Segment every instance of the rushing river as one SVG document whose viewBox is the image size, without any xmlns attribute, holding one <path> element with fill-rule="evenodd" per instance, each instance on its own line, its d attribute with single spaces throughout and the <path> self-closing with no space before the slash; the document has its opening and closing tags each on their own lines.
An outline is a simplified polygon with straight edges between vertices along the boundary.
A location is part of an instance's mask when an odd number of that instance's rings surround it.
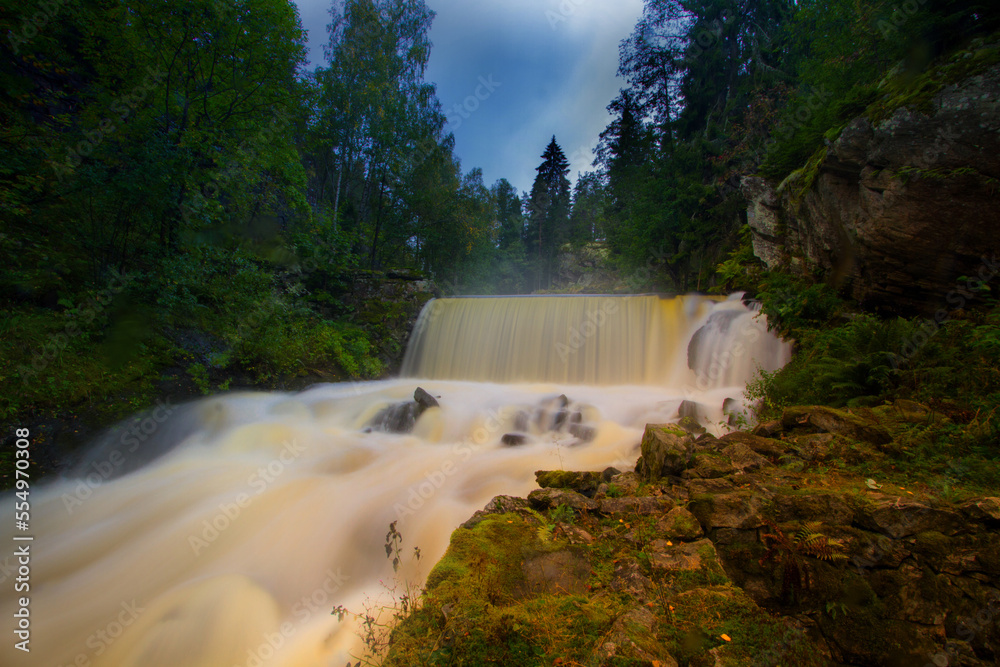
<svg viewBox="0 0 1000 667">
<path fill-rule="evenodd" d="M 359 647 L 354 625 L 329 613 L 338 603 L 360 612 L 394 576 L 383 545 L 392 520 L 404 537 L 402 576 L 418 582 L 445 550 L 451 531 L 497 494 L 523 495 L 535 487 L 535 470 L 631 468 L 645 423 L 677 422 L 682 400 L 698 403 L 697 418 L 713 432 L 723 431 L 727 411 L 742 410 L 742 389 L 758 367 L 773 371 L 787 361 L 791 350 L 768 333 L 763 319 L 734 299 L 637 297 L 448 298 L 429 303 L 417 324 L 400 380 L 318 385 L 298 394 L 226 394 L 183 406 L 163 405 L 94 445 L 74 475 L 34 487 L 31 494 L 31 542 L 14 542 L 13 499 L 9 493 L 0 498 L 0 535 L 8 545 L 30 545 L 30 592 L 15 592 L 16 557 L 0 563 L 0 612 L 10 628 L 0 649 L 0 665 L 133 667 L 342 666 Z M 369 428 L 382 409 L 411 400 L 421 386 L 441 404 L 422 413 L 410 433 L 395 434 Z M 30 654 L 14 649 L 21 596 L 30 596 Z M 507 434 L 518 434 L 517 447 L 501 442 Z M 408 557 L 416 545 L 424 556 L 419 563 Z"/>
</svg>

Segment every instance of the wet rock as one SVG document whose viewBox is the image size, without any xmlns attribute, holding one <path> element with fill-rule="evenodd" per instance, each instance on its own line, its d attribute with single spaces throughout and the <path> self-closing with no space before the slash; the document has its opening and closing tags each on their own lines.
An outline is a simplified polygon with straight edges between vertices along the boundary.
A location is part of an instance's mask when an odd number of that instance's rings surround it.
<svg viewBox="0 0 1000 667">
<path fill-rule="evenodd" d="M 530 516 L 533 520 L 537 520 L 529 510 L 529 502 L 524 498 L 502 495 L 495 497 L 489 501 L 483 509 L 476 512 L 465 522 L 460 526 L 470 529 L 474 527 L 488 516 L 496 514 L 516 513 L 523 514 Z"/>
<path fill-rule="evenodd" d="M 961 510 L 966 516 L 975 521 L 983 523 L 1000 522 L 1000 498 L 990 497 L 977 499 L 969 501 L 962 505 Z"/>
<path fill-rule="evenodd" d="M 409 433 L 415 424 L 421 410 L 419 405 L 414 402 L 406 402 L 388 406 L 377 413 L 369 424 L 369 428 L 375 431 L 391 433 Z"/>
<path fill-rule="evenodd" d="M 779 523 L 798 521 L 821 521 L 826 524 L 839 525 L 850 525 L 854 512 L 839 494 L 816 492 L 814 493 L 788 494 L 777 494 L 771 499 L 775 512 L 774 520 Z"/>
<path fill-rule="evenodd" d="M 759 424 L 751 430 L 751 434 L 755 436 L 769 438 L 776 435 L 782 431 L 782 425 L 780 420 L 771 420 Z"/>
<path fill-rule="evenodd" d="M 800 457 L 805 460 L 820 461 L 824 461 L 830 458 L 830 448 L 836 436 L 830 433 L 820 433 L 792 437 L 791 440 L 794 444 L 797 452 Z"/>
<path fill-rule="evenodd" d="M 599 512 L 606 515 L 653 515 L 665 513 L 674 506 L 672 499 L 665 497 L 645 497 L 627 496 L 615 498 L 604 498 L 598 501 L 599 505 Z"/>
<path fill-rule="evenodd" d="M 723 402 L 723 414 L 727 416 L 727 424 L 731 427 L 736 427 L 740 421 L 740 417 L 743 416 L 740 407 L 740 403 L 736 399 L 730 398 L 726 398 Z"/>
<path fill-rule="evenodd" d="M 724 571 L 714 545 L 710 539 L 700 539 L 694 542 L 671 544 L 666 540 L 653 540 L 649 546 L 651 566 L 656 570 L 680 571 L 685 570 L 697 570 L 704 567 L 719 572 Z"/>
<path fill-rule="evenodd" d="M 531 418 L 530 414 L 527 411 L 521 410 L 514 416 L 514 431 L 527 432 L 529 429 Z"/>
<path fill-rule="evenodd" d="M 602 497 L 607 496 L 610 490 L 614 488 L 619 496 L 625 496 L 632 495 L 637 491 L 641 481 L 637 474 L 631 471 L 628 471 L 611 476 L 607 483 L 601 485 L 598 490 L 598 495 L 603 494 Z"/>
<path fill-rule="evenodd" d="M 716 479 L 693 479 L 688 484 L 688 490 L 690 498 L 700 495 L 705 495 L 726 493 L 735 489 L 735 485 L 731 480 L 722 478 Z"/>
<path fill-rule="evenodd" d="M 601 478 L 603 482 L 608 482 L 623 472 L 613 467 L 608 467 L 603 470 L 601 474 Z"/>
<path fill-rule="evenodd" d="M 683 507 L 676 507 L 663 516 L 656 524 L 657 533 L 669 539 L 674 539 L 684 541 L 696 540 L 704 535 L 702 528 L 696 517 Z"/>
<path fill-rule="evenodd" d="M 724 457 L 714 454 L 697 454 L 686 469 L 682 473 L 682 477 L 689 479 L 707 479 L 724 477 L 733 474 L 736 470 L 731 461 Z"/>
<path fill-rule="evenodd" d="M 855 517 L 856 523 L 864 528 L 875 531 L 896 539 L 923 532 L 933 530 L 952 536 L 963 529 L 965 522 L 959 513 L 922 504 L 909 502 L 902 503 L 897 501 L 883 500 L 874 502 L 860 509 Z"/>
<path fill-rule="evenodd" d="M 414 393 L 414 400 L 421 409 L 421 412 L 432 407 L 439 407 L 438 401 L 424 389 L 418 386 Z"/>
<path fill-rule="evenodd" d="M 694 435 L 704 434 L 706 430 L 703 425 L 707 420 L 707 414 L 704 408 L 701 404 L 687 400 L 683 400 L 678 409 L 678 414 L 679 420 L 677 425 L 685 431 Z"/>
<path fill-rule="evenodd" d="M 597 658 L 599 667 L 613 667 L 619 665 L 644 665 L 666 667 L 678 667 L 677 661 L 656 638 L 655 631 L 658 624 L 655 615 L 646 607 L 636 607 L 622 615 L 615 623 L 597 650 Z"/>
<path fill-rule="evenodd" d="M 563 488 L 570 489 L 589 497 L 593 497 L 602 479 L 601 473 L 593 472 L 570 472 L 558 470 L 556 471 L 536 471 L 535 475 L 537 484 L 543 488 Z"/>
<path fill-rule="evenodd" d="M 643 602 L 650 597 L 654 588 L 654 583 L 649 578 L 642 574 L 642 570 L 638 563 L 631 559 L 623 559 L 616 565 L 609 588 L 616 592 L 625 593 L 641 602 Z"/>
<path fill-rule="evenodd" d="M 772 464 L 765 458 L 755 452 L 743 443 L 737 443 L 727 446 L 722 450 L 722 454 L 726 456 L 731 460 L 733 467 L 742 472 L 748 472 L 771 466 Z"/>
<path fill-rule="evenodd" d="M 438 401 L 422 388 L 418 387 L 414 393 L 414 401 L 399 403 L 388 406 L 377 413 L 367 425 L 372 430 L 393 433 L 409 433 L 413 428 L 418 418 L 428 409 L 432 407 L 439 407 Z"/>
<path fill-rule="evenodd" d="M 707 531 L 718 528 L 749 529 L 757 528 L 763 525 L 760 510 L 764 503 L 762 497 L 743 491 L 739 491 L 707 497 L 700 496 L 693 499 L 689 505 L 689 509 Z"/>
<path fill-rule="evenodd" d="M 528 496 L 528 502 L 534 509 L 547 509 L 565 505 L 577 511 L 593 511 L 598 509 L 598 503 L 574 491 L 560 489 L 545 488 L 532 491 Z"/>
<path fill-rule="evenodd" d="M 529 436 L 519 433 L 506 433 L 501 438 L 501 444 L 511 447 L 514 446 L 520 446 L 525 444 L 529 441 Z"/>
<path fill-rule="evenodd" d="M 743 432 L 737 431 L 722 436 L 719 441 L 726 444 L 742 444 L 758 454 L 771 458 L 776 458 L 791 450 L 790 445 L 783 441 L 751 434 Z"/>
<path fill-rule="evenodd" d="M 856 440 L 876 445 L 888 444 L 892 439 L 886 430 L 850 413 L 823 406 L 798 406 L 785 409 L 782 416 L 782 425 L 786 430 L 805 425 L 824 431 L 841 435 Z"/>
<path fill-rule="evenodd" d="M 642 455 L 636 465 L 636 472 L 645 481 L 655 481 L 663 476 L 678 475 L 687 468 L 691 458 L 691 445 L 694 439 L 669 425 L 647 425 L 641 444 Z"/>
<path fill-rule="evenodd" d="M 597 429 L 589 425 L 578 423 L 571 423 L 568 428 L 568 432 L 578 439 L 579 443 L 588 443 L 594 440 L 597 434 Z"/>
<path fill-rule="evenodd" d="M 567 540 L 571 545 L 588 545 L 593 543 L 594 539 L 589 532 L 578 526 L 560 523 L 557 527 L 557 531 L 559 535 Z"/>
</svg>

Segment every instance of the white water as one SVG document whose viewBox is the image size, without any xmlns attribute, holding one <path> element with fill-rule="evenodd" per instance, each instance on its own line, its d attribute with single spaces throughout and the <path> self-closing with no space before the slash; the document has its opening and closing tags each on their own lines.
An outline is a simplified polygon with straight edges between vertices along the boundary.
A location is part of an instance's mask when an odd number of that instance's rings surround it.
<svg viewBox="0 0 1000 667">
<path fill-rule="evenodd" d="M 514 384 L 418 379 L 318 386 L 298 394 L 234 394 L 208 399 L 173 415 L 174 429 L 147 419 L 154 431 L 145 444 L 170 448 L 165 455 L 121 477 L 110 478 L 109 467 L 124 471 L 143 450 L 108 442 L 88 458 L 89 480 L 63 480 L 31 490 L 31 654 L 16 651 L 11 630 L 0 648 L 0 665 L 131 667 L 342 666 L 359 646 L 353 627 L 329 614 L 337 603 L 360 612 L 367 596 L 377 596 L 393 575 L 382 545 L 390 522 L 396 520 L 404 539 L 404 576 L 419 580 L 443 553 L 452 530 L 495 495 L 529 493 L 537 469 L 631 469 L 644 424 L 675 421 L 681 399 L 701 402 L 712 430 L 718 432 L 725 398 L 738 398 L 755 362 L 771 370 L 787 360 L 788 347 L 777 343 L 736 299 L 718 303 L 690 297 L 676 305 L 669 348 L 660 351 L 670 372 L 660 386 L 643 377 L 631 385 L 526 383 Z M 563 393 L 598 435 L 583 445 L 567 434 L 534 426 L 529 444 L 504 448 L 499 438 L 513 429 L 519 410 L 529 411 Z M 425 412 L 410 435 L 363 432 L 366 424 L 382 406 L 409 399 L 418 385 L 439 397 L 441 407 Z M 18 606 L 13 573 L 0 586 L 0 611 L 9 629 Z M 0 496 L 0 539 L 13 546 L 13 496 Z M 600 326 L 569 354 L 597 359 L 590 348 L 607 325 Z M 711 321 L 696 341 L 693 364 L 701 373 L 687 370 L 688 343 L 700 328 Z M 417 565 L 408 557 L 413 546 L 420 546 L 424 559 Z M 582 330 L 584 322 L 570 319 L 557 326 Z M 511 306 L 483 298 L 481 309 Z M 448 351 L 439 349 L 425 358 L 429 364 Z M 480 339 L 480 357 L 494 352 Z"/>
</svg>

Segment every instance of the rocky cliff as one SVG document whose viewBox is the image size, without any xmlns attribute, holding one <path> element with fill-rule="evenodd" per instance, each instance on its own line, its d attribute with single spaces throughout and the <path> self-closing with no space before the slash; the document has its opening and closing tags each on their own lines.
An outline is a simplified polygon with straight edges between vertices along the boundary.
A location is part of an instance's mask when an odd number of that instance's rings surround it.
<svg viewBox="0 0 1000 667">
<path fill-rule="evenodd" d="M 983 49 L 956 54 L 948 62 L 901 89 L 884 83 L 885 96 L 847 126 L 804 167 L 776 185 L 756 176 L 744 180 L 743 189 L 750 203 L 748 213 L 755 253 L 770 268 L 786 266 L 804 273 L 817 274 L 843 288 L 863 305 L 890 312 L 931 314 L 965 305 L 978 281 L 994 280 L 1000 270 L 1000 238 L 996 221 L 1000 175 L 1000 67 L 995 61 L 995 50 Z"/>
</svg>

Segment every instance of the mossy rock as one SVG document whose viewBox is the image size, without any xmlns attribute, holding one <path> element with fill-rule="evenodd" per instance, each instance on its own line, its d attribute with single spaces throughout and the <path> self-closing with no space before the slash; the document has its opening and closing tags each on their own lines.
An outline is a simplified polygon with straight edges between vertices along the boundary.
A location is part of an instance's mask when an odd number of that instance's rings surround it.
<svg viewBox="0 0 1000 667">
<path fill-rule="evenodd" d="M 544 656 L 561 655 L 566 661 L 586 662 L 621 611 L 620 603 L 610 598 L 589 599 L 581 594 L 591 570 L 584 551 L 575 549 L 517 514 L 490 515 L 471 529 L 456 529 L 447 551 L 429 575 L 421 605 L 393 630 L 391 649 L 383 665 L 448 664 L 502 664 L 533 665 L 552 664 Z"/>
<path fill-rule="evenodd" d="M 670 624 L 666 628 L 671 652 L 683 664 L 715 665 L 713 650 L 723 647 L 727 665 L 777 664 L 816 667 L 828 664 L 811 639 L 788 622 L 777 619 L 761 608 L 742 590 L 731 585 L 702 587 L 686 591 L 671 598 Z"/>
<path fill-rule="evenodd" d="M 536 471 L 535 476 L 539 487 L 546 488 L 564 488 L 573 490 L 588 497 L 593 497 L 602 481 L 602 474 L 597 472 L 576 472 L 555 470 L 553 471 Z"/>
<path fill-rule="evenodd" d="M 785 429 L 791 429 L 804 426 L 831 433 L 839 434 L 849 438 L 876 445 L 885 445 L 893 440 L 885 429 L 848 412 L 824 406 L 797 406 L 784 409 L 782 416 L 782 424 Z"/>
</svg>

